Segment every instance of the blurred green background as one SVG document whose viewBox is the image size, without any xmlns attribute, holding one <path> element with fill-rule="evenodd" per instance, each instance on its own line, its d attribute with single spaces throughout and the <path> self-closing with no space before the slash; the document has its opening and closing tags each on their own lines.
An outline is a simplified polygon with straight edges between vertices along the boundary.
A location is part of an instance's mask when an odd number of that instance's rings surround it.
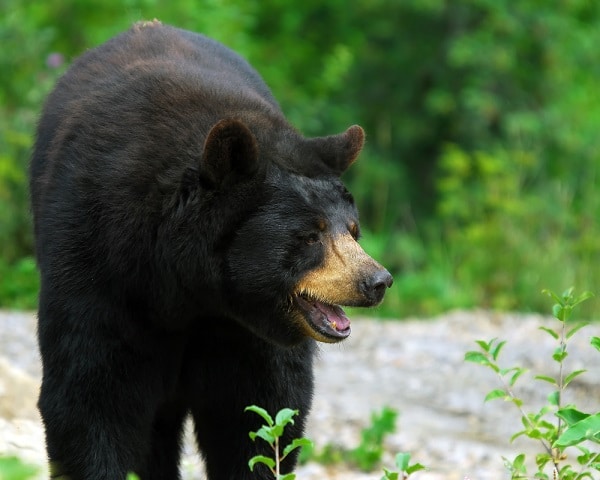
<svg viewBox="0 0 600 480">
<path fill-rule="evenodd" d="M 571 285 L 599 293 L 600 267 L 600 2 L 593 0 L 566 0 L 547 2 L 536 0 L 268 0 L 49 0 L 40 1 L 0 0 L 0 301 L 2 308 L 35 308 L 38 283 L 33 256 L 26 173 L 36 119 L 46 94 L 74 57 L 143 19 L 156 19 L 214 37 L 244 55 L 265 78 L 291 122 L 307 135 L 334 134 L 357 122 L 367 130 L 367 149 L 345 178 L 361 208 L 365 249 L 388 267 L 396 281 L 379 313 L 388 317 L 427 316 L 450 309 L 479 307 L 503 310 L 546 311 L 547 300 L 538 293 L 543 288 L 559 290 Z"/>
</svg>

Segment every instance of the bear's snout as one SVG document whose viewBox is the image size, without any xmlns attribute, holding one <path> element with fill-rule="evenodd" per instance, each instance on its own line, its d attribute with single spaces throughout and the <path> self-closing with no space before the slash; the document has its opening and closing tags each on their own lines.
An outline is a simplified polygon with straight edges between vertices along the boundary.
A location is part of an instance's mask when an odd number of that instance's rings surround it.
<svg viewBox="0 0 600 480">
<path fill-rule="evenodd" d="M 393 278 L 387 270 L 366 253 L 351 235 L 346 234 L 330 237 L 327 243 L 323 263 L 320 267 L 309 272 L 303 277 L 296 287 L 296 291 L 324 301 L 330 304 L 359 307 L 370 307 L 378 304 L 382 301 L 386 290 L 393 284 Z"/>
</svg>

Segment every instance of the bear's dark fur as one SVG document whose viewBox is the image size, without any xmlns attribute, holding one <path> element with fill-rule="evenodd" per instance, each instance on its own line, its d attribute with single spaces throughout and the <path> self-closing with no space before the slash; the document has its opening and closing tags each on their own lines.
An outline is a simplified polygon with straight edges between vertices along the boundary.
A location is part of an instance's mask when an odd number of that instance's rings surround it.
<svg viewBox="0 0 600 480">
<path fill-rule="evenodd" d="M 253 455 L 270 453 L 263 441 L 251 442 L 247 433 L 260 427 L 259 417 L 243 409 L 254 403 L 273 413 L 284 407 L 298 408 L 302 415 L 285 432 L 283 443 L 302 434 L 313 391 L 312 359 L 317 341 L 337 342 L 349 336 L 351 324 L 338 305 L 369 306 L 380 302 L 392 276 L 358 247 L 358 217 L 352 198 L 338 177 L 359 155 L 365 135 L 357 125 L 338 135 L 309 139 L 300 136 L 287 122 L 263 80 L 244 60 L 223 46 L 203 36 L 155 23 L 141 23 L 76 60 L 49 97 L 40 120 L 30 173 L 37 255 L 40 270 L 39 341 L 44 370 L 39 407 L 44 422 L 52 478 L 122 480 L 130 470 L 147 479 L 177 480 L 183 420 L 191 414 L 210 480 L 273 478 L 261 464 L 251 475 L 247 463 Z M 284 473 L 295 467 L 295 454 L 282 463 Z"/>
</svg>

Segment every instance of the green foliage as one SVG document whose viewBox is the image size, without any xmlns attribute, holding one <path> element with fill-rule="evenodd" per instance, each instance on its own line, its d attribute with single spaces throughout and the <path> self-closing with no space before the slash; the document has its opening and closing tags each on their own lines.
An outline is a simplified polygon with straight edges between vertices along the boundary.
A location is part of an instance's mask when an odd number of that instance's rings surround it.
<svg viewBox="0 0 600 480">
<path fill-rule="evenodd" d="M 348 451 L 348 458 L 350 462 L 355 464 L 361 471 L 371 471 L 380 463 L 384 450 L 384 440 L 387 434 L 394 433 L 396 429 L 397 412 L 393 409 L 385 406 L 379 414 L 373 413 L 371 417 L 371 425 L 361 431 L 361 440 L 359 445 L 355 449 Z"/>
<path fill-rule="evenodd" d="M 587 414 L 579 411 L 573 408 L 563 408 L 557 412 L 557 416 L 563 420 L 567 426 L 565 430 L 554 443 L 554 446 L 562 448 L 577 445 L 588 440 L 600 445 L 600 413 L 592 414 Z M 595 459 L 600 462 L 600 456 Z"/>
<path fill-rule="evenodd" d="M 264 464 L 273 474 L 276 480 L 295 480 L 295 474 L 280 475 L 279 470 L 280 463 L 291 451 L 301 447 L 300 462 L 303 463 L 311 459 L 324 464 L 332 464 L 345 462 L 358 467 L 364 471 L 372 471 L 376 465 L 380 463 L 383 453 L 383 443 L 386 435 L 395 431 L 397 411 L 385 406 L 379 414 L 373 413 L 371 417 L 371 425 L 361 431 L 361 443 L 353 450 L 342 450 L 329 444 L 317 455 L 315 451 L 313 443 L 305 438 L 295 439 L 280 452 L 281 447 L 279 441 L 286 425 L 293 422 L 293 418 L 299 411 L 285 408 L 278 412 L 275 419 L 263 408 L 256 406 L 249 406 L 244 411 L 251 411 L 259 415 L 267 423 L 258 430 L 248 434 L 253 441 L 259 438 L 267 442 L 270 446 L 274 453 L 274 457 L 259 455 L 249 460 L 249 467 L 252 472 L 256 464 Z M 426 469 L 422 464 L 409 462 L 412 456 L 408 453 L 398 453 L 395 458 L 396 470 L 383 469 L 385 473 L 381 480 L 395 480 L 408 478 L 411 473 Z"/>
<path fill-rule="evenodd" d="M 361 430 L 361 439 L 358 446 L 348 450 L 336 445 L 327 444 L 318 452 L 312 448 L 303 450 L 300 461 L 305 462 L 311 459 L 326 465 L 345 463 L 366 472 L 372 471 L 380 464 L 384 451 L 384 442 L 387 435 L 395 432 L 398 413 L 392 408 L 385 406 L 380 413 L 373 412 L 371 416 L 371 421 L 370 425 Z"/>
<path fill-rule="evenodd" d="M 454 281 L 461 285 L 467 285 L 475 305 L 505 310 L 525 307 L 529 309 L 543 310 L 543 301 L 524 299 L 533 286 L 538 290 L 540 281 L 557 282 L 559 278 L 566 278 L 570 281 L 584 281 L 595 275 L 591 266 L 598 252 L 582 248 L 582 242 L 589 243 L 586 232 L 580 229 L 577 216 L 573 214 L 573 192 L 566 193 L 564 183 L 550 180 L 537 188 L 527 187 L 538 173 L 533 157 L 526 152 L 511 152 L 499 151 L 493 155 L 483 152 L 468 153 L 455 146 L 448 146 L 441 164 L 444 174 L 439 181 L 439 188 L 443 195 L 439 207 L 439 215 L 445 238 L 449 240 L 448 250 L 455 264 L 462 267 L 455 270 Z M 538 250 L 544 255 L 531 255 Z"/>
<path fill-rule="evenodd" d="M 536 471 L 533 478 L 550 480 L 581 480 L 586 478 L 593 479 L 600 470 L 600 412 L 591 414 L 581 412 L 573 405 L 562 405 L 562 398 L 566 388 L 576 378 L 583 374 L 586 370 L 576 370 L 569 372 L 565 369 L 568 356 L 567 344 L 569 340 L 587 324 L 574 324 L 571 320 L 573 309 L 593 296 L 589 291 L 576 296 L 572 288 L 559 295 L 549 290 L 543 291 L 556 302 L 552 308 L 552 313 L 559 323 L 556 329 L 544 326 L 539 328 L 558 343 L 551 357 L 557 368 L 557 376 L 535 375 L 533 380 L 552 387 L 546 402 L 538 411 L 529 412 L 525 410 L 524 401 L 515 394 L 514 386 L 527 370 L 518 366 L 507 368 L 499 366 L 499 356 L 507 342 L 496 339 L 489 341 L 477 340 L 479 350 L 466 352 L 464 360 L 482 365 L 492 370 L 500 379 L 503 388 L 491 390 L 485 397 L 485 401 L 500 399 L 513 403 L 520 413 L 523 428 L 512 436 L 511 441 L 518 437 L 523 436 L 540 443 L 543 451 L 535 457 Z M 527 473 L 526 454 L 520 453 L 513 460 L 503 459 L 512 479 L 521 479 L 530 478 Z M 575 459 L 578 465 L 575 469 L 568 461 L 569 455 L 567 451 L 569 447 L 575 448 L 578 453 Z M 600 345 L 599 337 L 592 337 L 590 344 L 598 349 Z M 547 473 L 550 468 L 551 476 Z"/>
<path fill-rule="evenodd" d="M 39 279 L 34 259 L 30 257 L 24 257 L 16 261 L 12 264 L 7 264 L 0 256 L 0 305 L 8 305 L 14 308 L 23 309 L 33 309 L 37 304 L 37 299 L 39 288 Z"/>
<path fill-rule="evenodd" d="M 0 456 L 0 480 L 29 480 L 33 478 L 39 470 L 37 468 L 25 463 L 16 457 L 10 456 Z"/>
<path fill-rule="evenodd" d="M 600 37 L 600 3 L 588 1 L 563 2 L 464 0 L 458 2 L 410 0 L 305 1 L 293 4 L 284 0 L 139 0 L 91 2 L 84 0 L 48 0 L 44 2 L 2 1 L 0 21 L 0 159 L 0 261 L 5 278 L 19 277 L 19 260 L 33 255 L 26 173 L 36 119 L 44 99 L 54 82 L 76 56 L 123 30 L 137 20 L 154 18 L 212 36 L 240 52 L 261 72 L 293 124 L 310 136 L 342 131 L 351 123 L 363 124 L 368 135 L 365 153 L 345 176 L 362 212 L 366 248 L 394 273 L 396 281 L 379 312 L 385 316 L 430 315 L 450 308 L 479 307 L 544 311 L 544 304 L 528 292 L 559 283 L 594 284 L 599 283 L 600 236 L 600 196 L 596 195 L 600 160 L 600 136 L 596 135 L 600 117 L 599 63 L 595 61 Z M 21 297 L 0 291 L 0 306 L 32 306 L 27 280 Z"/>
<path fill-rule="evenodd" d="M 259 430 L 249 433 L 250 438 L 254 441 L 259 438 L 267 442 L 273 451 L 275 457 L 269 457 L 261 455 L 254 456 L 250 459 L 248 464 L 251 471 L 254 471 L 255 464 L 263 464 L 273 473 L 275 480 L 293 480 L 296 478 L 294 473 L 284 474 L 280 474 L 280 463 L 293 451 L 299 448 L 312 446 L 312 442 L 305 438 L 301 438 L 293 439 L 291 443 L 285 446 L 280 446 L 280 440 L 286 426 L 294 423 L 293 417 L 298 414 L 298 410 L 294 410 L 287 408 L 280 410 L 276 415 L 275 419 L 263 408 L 254 405 L 246 407 L 245 411 L 253 412 L 261 416 L 266 423 Z"/>
<path fill-rule="evenodd" d="M 0 53 L 0 261 L 12 264 L 22 256 L 31 255 L 32 243 L 27 189 L 26 172 L 30 150 L 32 145 L 32 136 L 38 109 L 61 69 L 59 65 L 51 66 L 47 62 L 49 53 L 50 33 L 25 20 L 27 10 L 21 1 L 5 0 L 6 14 L 0 24 L 0 37 L 3 47 Z"/>
<path fill-rule="evenodd" d="M 395 458 L 396 471 L 392 471 L 384 468 L 384 475 L 380 480 L 403 480 L 408 478 L 411 474 L 426 469 L 423 465 L 419 463 L 410 464 L 411 457 L 410 453 L 398 453 Z"/>
<path fill-rule="evenodd" d="M 390 245 L 381 260 L 396 272 L 397 298 L 386 298 L 385 310 L 391 303 L 401 314 L 418 312 L 427 315 L 451 308 L 478 306 L 506 310 L 517 308 L 543 311 L 543 303 L 528 293 L 541 288 L 540 282 L 559 284 L 566 277 L 570 282 L 596 284 L 600 278 L 593 266 L 599 261 L 598 228 L 592 219 L 600 213 L 595 187 L 599 162 L 598 136 L 593 133 L 600 112 L 600 96 L 594 88 L 598 72 L 585 71 L 594 50 L 589 46 L 600 40 L 596 26 L 600 13 L 598 5 L 584 2 L 552 3 L 473 0 L 453 3 L 427 2 L 427 7 L 406 1 L 377 26 L 396 24 L 398 44 L 411 43 L 411 49 L 380 50 L 386 62 L 370 57 L 376 83 L 355 85 L 357 95 L 394 78 L 396 89 L 382 87 L 376 109 L 367 113 L 369 132 L 377 132 L 373 149 L 398 152 L 390 170 L 403 177 L 388 201 L 397 208 L 382 222 L 368 225 Z M 384 209 L 379 202 L 361 201 L 367 223 Z M 380 192 L 381 184 L 368 184 L 361 191 Z M 409 40 L 418 37 L 427 31 L 428 45 Z M 392 247 L 407 244 L 418 247 L 407 250 Z M 561 121 L 558 111 L 572 120 Z M 403 72 L 393 78 L 392 70 Z M 365 102 L 364 109 L 371 109 L 371 103 Z M 380 138 L 389 141 L 388 150 Z M 582 106 L 587 98 L 590 108 Z"/>
</svg>

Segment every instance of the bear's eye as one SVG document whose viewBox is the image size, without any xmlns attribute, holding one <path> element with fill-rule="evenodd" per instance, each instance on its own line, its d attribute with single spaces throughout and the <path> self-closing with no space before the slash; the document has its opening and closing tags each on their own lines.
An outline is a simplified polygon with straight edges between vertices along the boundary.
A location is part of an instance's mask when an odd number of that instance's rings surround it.
<svg viewBox="0 0 600 480">
<path fill-rule="evenodd" d="M 307 245 L 312 245 L 317 243 L 320 241 L 320 237 L 318 233 L 316 232 L 312 232 L 304 237 L 304 240 Z"/>
</svg>

